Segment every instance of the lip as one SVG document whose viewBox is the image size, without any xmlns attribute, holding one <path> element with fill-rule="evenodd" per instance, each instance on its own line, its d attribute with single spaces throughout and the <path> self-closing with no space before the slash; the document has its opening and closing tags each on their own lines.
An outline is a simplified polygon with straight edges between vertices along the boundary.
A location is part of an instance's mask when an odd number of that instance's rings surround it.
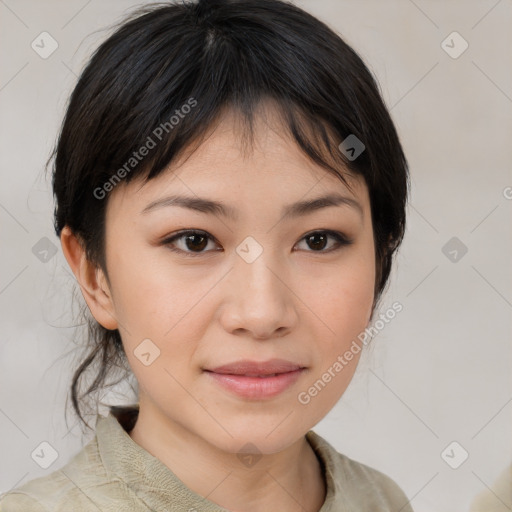
<svg viewBox="0 0 512 512">
<path fill-rule="evenodd" d="M 260 400 L 275 397 L 293 385 L 306 369 L 302 365 L 281 359 L 274 359 L 262 362 L 243 360 L 204 370 L 207 375 L 224 388 L 233 393 L 244 398 Z"/>
<path fill-rule="evenodd" d="M 213 368 L 209 368 L 206 370 L 219 374 L 242 375 L 246 376 L 280 374 L 290 372 L 304 368 L 302 365 L 282 359 L 273 359 L 261 362 L 248 360 L 241 360 Z"/>
</svg>

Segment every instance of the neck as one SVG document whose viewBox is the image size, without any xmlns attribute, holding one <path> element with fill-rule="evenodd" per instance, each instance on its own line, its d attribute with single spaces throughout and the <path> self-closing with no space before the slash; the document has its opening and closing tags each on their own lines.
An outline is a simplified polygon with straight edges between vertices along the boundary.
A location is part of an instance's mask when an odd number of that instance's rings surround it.
<svg viewBox="0 0 512 512">
<path fill-rule="evenodd" d="M 326 491 L 321 464 L 304 436 L 281 452 L 261 455 L 261 458 L 252 464 L 249 457 L 245 468 L 235 453 L 227 453 L 157 412 L 153 407 L 141 404 L 135 427 L 128 433 L 133 440 L 169 468 L 189 489 L 228 510 L 250 512 L 266 512 L 270 510 L 279 510 L 283 512 L 318 512 L 324 502 Z"/>
</svg>

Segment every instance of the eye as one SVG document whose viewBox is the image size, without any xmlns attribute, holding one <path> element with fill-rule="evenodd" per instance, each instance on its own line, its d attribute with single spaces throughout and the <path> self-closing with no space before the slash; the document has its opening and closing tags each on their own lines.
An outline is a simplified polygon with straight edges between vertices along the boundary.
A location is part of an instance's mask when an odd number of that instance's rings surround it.
<svg viewBox="0 0 512 512">
<path fill-rule="evenodd" d="M 194 257 L 210 252 L 223 249 L 214 249 L 206 250 L 210 242 L 216 244 L 214 237 L 204 231 L 196 230 L 186 230 L 177 233 L 162 241 L 161 244 L 167 246 L 171 251 Z M 328 253 L 354 243 L 341 232 L 326 230 L 322 230 L 309 233 L 302 238 L 299 242 L 305 242 L 307 246 L 312 250 L 305 249 L 306 252 Z M 331 239 L 331 244 L 328 243 Z"/>
<path fill-rule="evenodd" d="M 169 238 L 162 241 L 162 245 L 168 246 L 170 250 L 181 253 L 185 253 L 186 256 L 198 256 L 205 252 L 211 252 L 203 250 L 208 246 L 209 241 L 214 242 L 214 238 L 204 231 L 190 230 L 186 230 L 175 234 Z"/>
<path fill-rule="evenodd" d="M 343 234 L 336 231 L 324 230 L 309 233 L 302 238 L 300 242 L 305 241 L 308 247 L 312 249 L 311 251 L 306 250 L 306 252 L 314 252 L 327 253 L 339 249 L 344 246 L 354 243 Z M 334 243 L 327 248 L 329 239 L 334 240 Z"/>
</svg>

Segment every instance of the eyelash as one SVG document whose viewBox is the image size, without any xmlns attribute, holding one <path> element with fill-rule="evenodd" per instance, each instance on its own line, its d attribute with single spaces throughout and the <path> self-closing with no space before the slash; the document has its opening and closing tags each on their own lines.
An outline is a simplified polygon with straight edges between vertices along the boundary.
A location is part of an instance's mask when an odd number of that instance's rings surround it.
<svg viewBox="0 0 512 512">
<path fill-rule="evenodd" d="M 171 251 L 185 255 L 187 257 L 197 257 L 213 251 L 201 251 L 197 252 L 191 251 L 187 251 L 170 246 L 175 241 L 185 237 L 187 235 L 194 235 L 205 236 L 210 241 L 216 241 L 214 237 L 204 231 L 198 230 L 183 230 L 163 240 L 160 244 L 167 246 Z M 330 253 L 339 250 L 345 246 L 351 245 L 353 241 L 346 237 L 343 233 L 330 230 L 317 230 L 308 233 L 302 237 L 300 241 L 304 240 L 311 236 L 319 234 L 324 234 L 334 238 L 337 243 L 337 245 L 327 250 L 321 250 L 317 251 L 311 250 L 305 251 L 319 254 L 326 253 Z"/>
</svg>

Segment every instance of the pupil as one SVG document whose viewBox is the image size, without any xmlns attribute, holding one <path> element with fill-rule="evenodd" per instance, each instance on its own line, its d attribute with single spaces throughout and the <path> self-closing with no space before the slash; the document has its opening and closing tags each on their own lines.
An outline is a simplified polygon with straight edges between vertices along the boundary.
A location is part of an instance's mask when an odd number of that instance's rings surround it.
<svg viewBox="0 0 512 512">
<path fill-rule="evenodd" d="M 207 244 L 207 238 L 203 235 L 195 234 L 193 234 L 186 237 L 186 244 L 188 248 L 192 250 L 196 249 L 200 251 L 201 250 L 205 248 Z M 202 243 L 198 245 L 193 243 L 194 242 L 190 243 L 194 238 L 198 238 L 202 239 Z"/>
<path fill-rule="evenodd" d="M 326 236 L 321 234 L 313 234 L 308 237 L 308 243 L 312 249 L 324 249 L 326 245 Z M 310 243 L 314 238 L 321 239 L 320 246 L 318 246 L 318 244 L 313 242 L 312 244 Z"/>
</svg>

